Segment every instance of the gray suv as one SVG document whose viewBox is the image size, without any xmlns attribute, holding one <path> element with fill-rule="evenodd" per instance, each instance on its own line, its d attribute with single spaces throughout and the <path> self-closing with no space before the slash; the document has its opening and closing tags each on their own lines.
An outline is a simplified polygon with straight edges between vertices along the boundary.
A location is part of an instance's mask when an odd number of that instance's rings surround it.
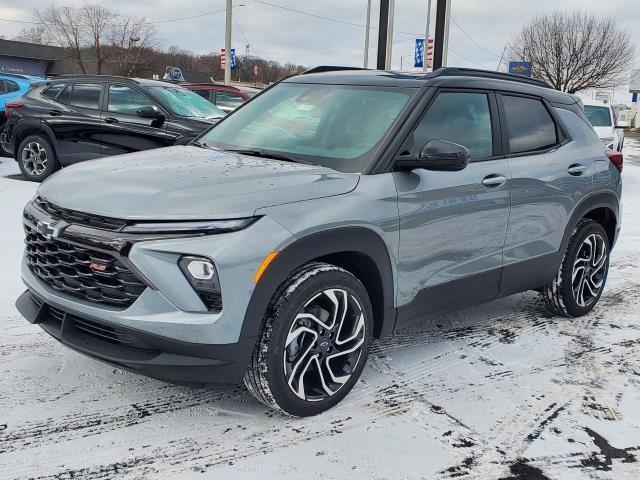
<svg viewBox="0 0 640 480">
<path fill-rule="evenodd" d="M 337 404 L 359 380 L 372 341 L 418 321 L 429 321 L 446 312 L 528 290 L 537 290 L 553 313 L 571 318 L 588 313 L 598 302 L 606 281 L 610 251 L 619 233 L 622 155 L 606 151 L 585 116 L 579 100 L 533 80 L 490 72 L 445 68 L 430 74 L 322 68 L 281 81 L 239 108 L 193 143 L 88 162 L 64 169 L 43 183 L 23 212 L 27 244 L 21 271 L 27 290 L 16 303 L 25 318 L 71 348 L 99 360 L 174 383 L 241 382 L 263 403 L 297 417 L 317 414 Z"/>
</svg>

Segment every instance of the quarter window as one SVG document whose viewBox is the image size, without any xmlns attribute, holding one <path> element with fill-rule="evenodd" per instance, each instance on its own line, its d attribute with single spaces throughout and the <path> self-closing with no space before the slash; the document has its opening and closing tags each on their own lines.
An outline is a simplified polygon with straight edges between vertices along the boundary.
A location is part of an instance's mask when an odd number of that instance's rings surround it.
<svg viewBox="0 0 640 480">
<path fill-rule="evenodd" d="M 139 108 L 150 105 L 151 101 L 142 93 L 135 89 L 128 86 L 116 85 L 109 85 L 108 108 L 107 106 L 108 111 L 118 113 L 136 115 Z"/>
<path fill-rule="evenodd" d="M 520 153 L 538 151 L 554 146 L 558 141 L 556 126 L 552 117 L 541 100 L 523 97 L 510 96 L 506 95 L 502 97 L 508 132 L 510 153 Z"/>
<path fill-rule="evenodd" d="M 19 85 L 15 82 L 11 80 L 0 79 L 0 94 L 2 94 L 11 93 L 19 90 Z"/>
<path fill-rule="evenodd" d="M 445 92 L 439 94 L 428 110 L 415 130 L 406 148 L 413 156 L 417 156 L 421 148 L 431 140 L 443 140 L 453 142 L 465 146 L 469 151 L 472 158 L 478 158 L 489 157 L 493 155 L 493 143 L 490 108 L 487 94 L 483 93 L 459 92 Z"/>
<path fill-rule="evenodd" d="M 57 97 L 58 94 L 62 91 L 66 84 L 62 83 L 57 83 L 59 84 L 54 84 L 52 85 L 42 92 L 42 95 L 49 98 L 53 99 Z"/>
<path fill-rule="evenodd" d="M 74 84 L 70 104 L 78 107 L 92 109 L 98 109 L 101 91 L 101 85 L 97 84 Z"/>
</svg>

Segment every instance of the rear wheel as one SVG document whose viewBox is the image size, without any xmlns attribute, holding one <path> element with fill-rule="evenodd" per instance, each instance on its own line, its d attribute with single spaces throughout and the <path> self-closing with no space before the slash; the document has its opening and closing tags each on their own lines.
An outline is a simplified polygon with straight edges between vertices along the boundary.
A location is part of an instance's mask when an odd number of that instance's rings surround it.
<svg viewBox="0 0 640 480">
<path fill-rule="evenodd" d="M 42 181 L 56 171 L 59 167 L 54 149 L 46 138 L 40 135 L 31 135 L 24 139 L 19 145 L 16 158 L 20 169 L 22 173 L 28 180 L 38 182 Z"/>
<path fill-rule="evenodd" d="M 267 313 L 263 330 L 244 380 L 247 387 L 258 400 L 273 408 L 295 416 L 309 416 L 318 414 L 332 407 L 345 397 L 357 381 L 365 365 L 371 340 L 373 325 L 371 304 L 366 291 L 358 279 L 343 269 L 328 264 L 314 263 L 303 267 L 292 275 L 275 295 Z"/>
<path fill-rule="evenodd" d="M 606 282 L 609 265 L 609 242 L 605 229 L 597 222 L 590 219 L 583 219 L 577 225 L 572 235 L 557 275 L 553 282 L 545 287 L 542 292 L 542 296 L 547 306 L 553 313 L 564 316 L 575 317 L 585 315 L 593 309 L 600 298 Z"/>
</svg>

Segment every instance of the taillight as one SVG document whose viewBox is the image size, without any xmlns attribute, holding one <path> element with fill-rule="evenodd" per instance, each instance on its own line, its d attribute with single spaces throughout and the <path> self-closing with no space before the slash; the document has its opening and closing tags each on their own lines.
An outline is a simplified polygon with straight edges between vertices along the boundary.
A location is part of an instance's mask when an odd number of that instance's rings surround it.
<svg viewBox="0 0 640 480">
<path fill-rule="evenodd" d="M 620 173 L 623 169 L 623 154 L 620 152 L 612 150 L 607 150 L 606 153 L 609 159 Z"/>
<path fill-rule="evenodd" d="M 9 114 L 11 109 L 20 108 L 24 105 L 23 104 L 19 102 L 6 102 L 5 107 L 5 109 L 4 114 L 7 118 Z"/>
</svg>

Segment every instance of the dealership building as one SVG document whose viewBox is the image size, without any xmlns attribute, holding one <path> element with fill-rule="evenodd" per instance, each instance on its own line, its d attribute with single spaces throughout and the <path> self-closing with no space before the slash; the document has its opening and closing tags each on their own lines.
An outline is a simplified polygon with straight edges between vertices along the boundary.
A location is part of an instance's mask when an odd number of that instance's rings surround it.
<svg viewBox="0 0 640 480">
<path fill-rule="evenodd" d="M 0 72 L 43 76 L 48 75 L 55 75 L 69 73 L 75 73 L 72 63 L 66 60 L 65 50 L 59 47 L 9 40 L 0 40 Z"/>
<path fill-rule="evenodd" d="M 0 39 L 0 73 L 10 73 L 43 76 L 52 76 L 66 74 L 80 74 L 81 72 L 77 64 L 68 58 L 66 50 L 60 47 L 10 40 Z M 210 82 L 210 73 L 187 70 L 183 68 L 182 72 L 186 80 L 192 82 Z M 161 79 L 164 74 L 164 69 L 157 72 L 143 66 L 138 66 L 139 76 L 152 79 L 157 74 Z M 114 75 L 118 73 L 117 68 L 110 68 L 108 60 L 103 67 L 103 73 Z M 95 63 L 89 59 L 82 59 L 88 72 L 94 72 Z"/>
</svg>

